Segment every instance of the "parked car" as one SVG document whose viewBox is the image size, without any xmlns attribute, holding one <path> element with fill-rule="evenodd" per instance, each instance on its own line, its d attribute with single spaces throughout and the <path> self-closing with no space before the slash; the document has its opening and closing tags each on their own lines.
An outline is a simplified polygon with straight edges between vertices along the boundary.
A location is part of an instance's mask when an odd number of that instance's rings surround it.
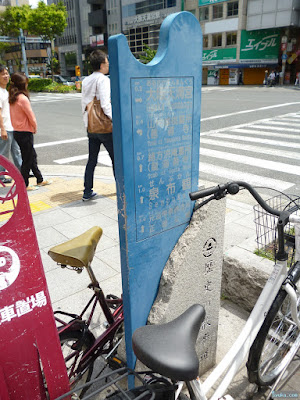
<svg viewBox="0 0 300 400">
<path fill-rule="evenodd" d="M 60 75 L 54 75 L 54 81 L 61 84 L 69 86 L 74 86 L 74 82 L 68 81 L 67 79 Z M 52 77 L 53 76 L 49 75 L 46 77 L 52 79 Z"/>
<path fill-rule="evenodd" d="M 28 78 L 31 79 L 41 79 L 41 76 L 39 75 L 29 75 Z"/>
</svg>

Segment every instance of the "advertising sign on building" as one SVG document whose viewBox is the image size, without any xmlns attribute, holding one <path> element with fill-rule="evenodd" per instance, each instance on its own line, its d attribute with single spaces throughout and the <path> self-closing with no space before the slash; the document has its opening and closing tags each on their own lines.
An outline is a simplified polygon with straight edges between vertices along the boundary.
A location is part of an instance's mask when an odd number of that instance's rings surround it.
<svg viewBox="0 0 300 400">
<path fill-rule="evenodd" d="M 236 48 L 230 48 L 226 49 L 222 49 L 204 50 L 203 53 L 203 64 L 209 64 L 211 65 L 216 63 L 217 62 L 226 62 L 230 61 L 232 62 L 236 61 Z"/>
<path fill-rule="evenodd" d="M 269 61 L 270 62 L 277 63 L 278 59 L 278 55 L 280 43 L 280 34 L 278 30 L 268 30 L 250 31 L 242 30 L 241 35 L 241 39 L 240 60 L 243 60 L 243 62 L 253 62 L 257 63 Z"/>
<path fill-rule="evenodd" d="M 90 46 L 92 47 L 103 46 L 104 44 L 104 35 L 102 34 L 98 34 L 100 35 L 94 35 L 90 36 Z"/>
<path fill-rule="evenodd" d="M 223 2 L 227 0 L 199 0 L 199 6 L 201 6 L 213 4 Z"/>
</svg>

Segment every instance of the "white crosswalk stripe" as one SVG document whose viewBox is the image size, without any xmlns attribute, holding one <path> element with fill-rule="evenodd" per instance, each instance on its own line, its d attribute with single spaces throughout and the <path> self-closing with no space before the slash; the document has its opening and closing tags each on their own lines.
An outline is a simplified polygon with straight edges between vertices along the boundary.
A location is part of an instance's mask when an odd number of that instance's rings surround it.
<svg viewBox="0 0 300 400">
<path fill-rule="evenodd" d="M 209 92 L 207 93 L 218 91 L 228 91 L 237 90 L 237 88 L 235 87 L 230 87 L 214 86 L 209 87 L 207 86 L 203 86 L 201 90 L 203 92 Z"/>
<path fill-rule="evenodd" d="M 280 190 L 286 190 L 300 184 L 300 112 L 254 122 L 202 133 L 200 140 L 200 152 L 199 179 L 221 182 L 225 180 L 243 180 L 255 185 L 270 187 Z"/>
<path fill-rule="evenodd" d="M 35 94 L 31 95 L 30 101 L 33 103 L 47 103 L 51 102 L 77 100 L 81 98 L 81 93 L 77 93 L 75 92 L 73 93 L 40 93 L 36 95 Z"/>
<path fill-rule="evenodd" d="M 246 123 L 205 132 L 201 132 L 200 148 L 199 178 L 215 182 L 221 182 L 225 180 L 241 180 L 257 186 L 271 187 L 280 190 L 286 190 L 300 184 L 300 112 L 262 120 L 251 123 Z M 80 154 L 76 156 L 53 160 L 58 164 L 74 163 L 87 160 L 88 154 Z M 107 151 L 100 151 L 98 159 L 99 164 L 111 167 L 111 161 Z M 47 145 L 59 145 L 66 141 L 48 143 Z M 70 139 L 70 143 L 86 139 Z"/>
</svg>

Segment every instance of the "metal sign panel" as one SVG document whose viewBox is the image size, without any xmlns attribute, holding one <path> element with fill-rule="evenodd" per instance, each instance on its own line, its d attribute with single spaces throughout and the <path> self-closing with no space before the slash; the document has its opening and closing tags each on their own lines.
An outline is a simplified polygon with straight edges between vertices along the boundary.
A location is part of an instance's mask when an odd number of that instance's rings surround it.
<svg viewBox="0 0 300 400">
<path fill-rule="evenodd" d="M 189 222 L 193 207 L 188 196 L 189 192 L 196 189 L 198 185 L 202 67 L 202 35 L 199 22 L 191 13 L 182 12 L 168 16 L 161 25 L 159 48 L 156 56 L 149 64 L 145 65 L 136 60 L 130 52 L 125 35 L 116 35 L 109 39 L 110 73 L 112 92 L 113 118 L 114 128 L 113 132 L 118 203 L 125 324 L 127 359 L 128 365 L 134 367 L 135 360 L 131 346 L 131 337 L 134 330 L 145 323 L 156 295 L 162 271 L 175 244 Z"/>
</svg>

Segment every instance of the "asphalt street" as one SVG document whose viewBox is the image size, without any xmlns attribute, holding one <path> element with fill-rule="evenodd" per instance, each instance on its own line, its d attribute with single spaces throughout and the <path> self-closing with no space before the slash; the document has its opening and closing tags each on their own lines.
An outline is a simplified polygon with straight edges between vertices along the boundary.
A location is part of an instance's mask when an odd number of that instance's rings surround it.
<svg viewBox="0 0 300 400">
<path fill-rule="evenodd" d="M 203 86 L 202 92 L 201 129 L 199 177 L 200 181 L 219 182 L 230 180 L 245 180 L 257 186 L 266 186 L 294 194 L 300 194 L 300 159 L 298 150 L 300 146 L 300 117 L 299 113 L 300 99 L 300 91 L 290 87 L 254 87 L 244 86 L 226 87 L 222 86 L 216 87 Z M 31 99 L 38 122 L 38 133 L 35 138 L 36 147 L 40 165 L 62 165 L 62 171 L 65 165 L 86 165 L 88 150 L 87 141 L 81 115 L 80 93 L 74 94 L 32 94 Z M 104 150 L 99 157 L 99 163 L 110 168 L 109 158 Z"/>
</svg>

